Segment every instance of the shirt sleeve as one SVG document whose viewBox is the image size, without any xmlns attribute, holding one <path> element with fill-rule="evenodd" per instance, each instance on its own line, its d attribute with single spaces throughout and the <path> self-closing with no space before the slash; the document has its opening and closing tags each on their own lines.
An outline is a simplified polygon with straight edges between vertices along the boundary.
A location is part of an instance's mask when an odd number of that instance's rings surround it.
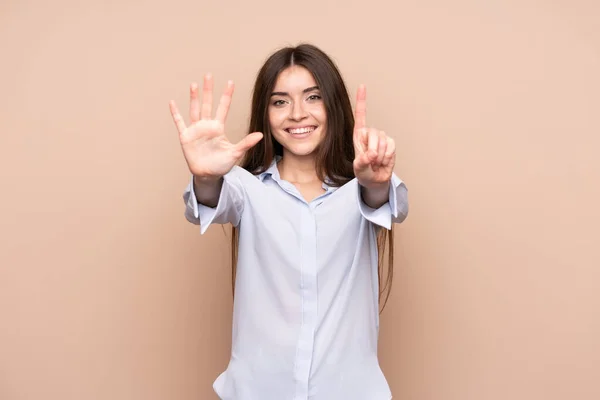
<svg viewBox="0 0 600 400">
<path fill-rule="evenodd" d="M 405 184 L 396 174 L 392 174 L 389 192 L 389 200 L 379 208 L 375 209 L 368 206 L 364 201 L 362 197 L 360 183 L 358 186 L 358 199 L 360 211 L 363 217 L 376 225 L 383 227 L 387 229 L 391 229 L 392 223 L 401 223 L 406 219 L 408 212 L 408 199 L 407 188 Z"/>
<path fill-rule="evenodd" d="M 198 202 L 196 198 L 192 176 L 183 194 L 183 200 L 186 205 L 185 216 L 188 221 L 196 225 L 200 225 L 200 231 L 203 235 L 212 223 L 221 224 L 230 223 L 235 226 L 239 225 L 244 205 L 244 191 L 238 178 L 231 171 L 225 176 L 216 207 L 209 207 Z"/>
</svg>

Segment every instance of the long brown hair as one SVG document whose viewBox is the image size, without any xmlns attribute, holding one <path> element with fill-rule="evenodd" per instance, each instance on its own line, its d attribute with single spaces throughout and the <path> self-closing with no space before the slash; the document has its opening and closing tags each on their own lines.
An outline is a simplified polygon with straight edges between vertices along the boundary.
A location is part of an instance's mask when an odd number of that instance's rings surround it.
<svg viewBox="0 0 600 400">
<path fill-rule="evenodd" d="M 293 65 L 302 66 L 311 72 L 321 92 L 327 116 L 327 133 L 316 151 L 316 173 L 322 182 L 326 177 L 330 185 L 340 187 L 354 178 L 353 163 L 355 155 L 353 141 L 354 117 L 348 91 L 337 67 L 328 55 L 312 44 L 302 44 L 295 47 L 286 47 L 277 51 L 270 56 L 259 71 L 254 85 L 251 109 L 251 114 L 248 132 L 262 132 L 264 136 L 260 142 L 245 153 L 240 166 L 254 174 L 259 174 L 267 170 L 276 155 L 283 156 L 283 148 L 275 139 L 272 134 L 268 116 L 269 100 L 280 72 Z M 393 275 L 393 231 L 380 228 L 377 235 L 379 292 L 380 304 L 383 295 L 386 293 L 381 311 L 385 307 L 390 293 Z M 239 230 L 232 226 L 232 288 L 235 288 Z M 388 251 L 388 267 L 385 283 L 382 284 L 382 279 L 386 247 L 386 241 L 389 245 Z"/>
</svg>

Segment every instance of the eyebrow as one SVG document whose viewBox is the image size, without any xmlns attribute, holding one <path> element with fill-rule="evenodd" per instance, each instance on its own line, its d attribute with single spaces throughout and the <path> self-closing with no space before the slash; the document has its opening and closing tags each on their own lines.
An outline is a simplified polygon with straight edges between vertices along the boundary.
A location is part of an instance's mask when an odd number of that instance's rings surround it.
<svg viewBox="0 0 600 400">
<path fill-rule="evenodd" d="M 316 90 L 320 90 L 318 86 L 312 86 L 314 87 L 310 87 L 303 90 L 303 93 L 306 93 L 311 92 Z M 284 96 L 289 96 L 289 93 L 285 92 L 274 92 L 270 95 L 273 96 L 277 96 L 275 95 Z"/>
</svg>

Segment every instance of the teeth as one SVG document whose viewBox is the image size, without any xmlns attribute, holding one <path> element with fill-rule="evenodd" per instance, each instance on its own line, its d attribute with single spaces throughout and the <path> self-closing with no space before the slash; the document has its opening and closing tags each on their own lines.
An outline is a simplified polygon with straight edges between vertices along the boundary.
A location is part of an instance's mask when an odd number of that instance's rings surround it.
<svg viewBox="0 0 600 400">
<path fill-rule="evenodd" d="M 299 134 L 308 133 L 314 130 L 316 128 L 312 127 L 304 127 L 306 128 L 291 129 L 287 130 L 292 134 Z"/>
</svg>

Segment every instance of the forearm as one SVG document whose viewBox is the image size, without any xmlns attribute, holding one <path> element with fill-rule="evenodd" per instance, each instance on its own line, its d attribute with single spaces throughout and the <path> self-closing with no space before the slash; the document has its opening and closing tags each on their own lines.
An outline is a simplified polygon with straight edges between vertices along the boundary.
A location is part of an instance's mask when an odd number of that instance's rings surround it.
<svg viewBox="0 0 600 400">
<path fill-rule="evenodd" d="M 386 203 L 389 199 L 389 193 L 390 183 L 389 181 L 381 185 L 373 187 L 366 187 L 361 185 L 361 192 L 362 198 L 366 205 L 371 208 L 376 209 L 380 207 Z"/>
<path fill-rule="evenodd" d="M 218 202 L 221 190 L 223 183 L 223 177 L 215 179 L 213 178 L 206 178 L 194 176 L 194 192 L 196 196 L 198 203 L 202 204 L 208 207 L 216 207 Z"/>
</svg>

